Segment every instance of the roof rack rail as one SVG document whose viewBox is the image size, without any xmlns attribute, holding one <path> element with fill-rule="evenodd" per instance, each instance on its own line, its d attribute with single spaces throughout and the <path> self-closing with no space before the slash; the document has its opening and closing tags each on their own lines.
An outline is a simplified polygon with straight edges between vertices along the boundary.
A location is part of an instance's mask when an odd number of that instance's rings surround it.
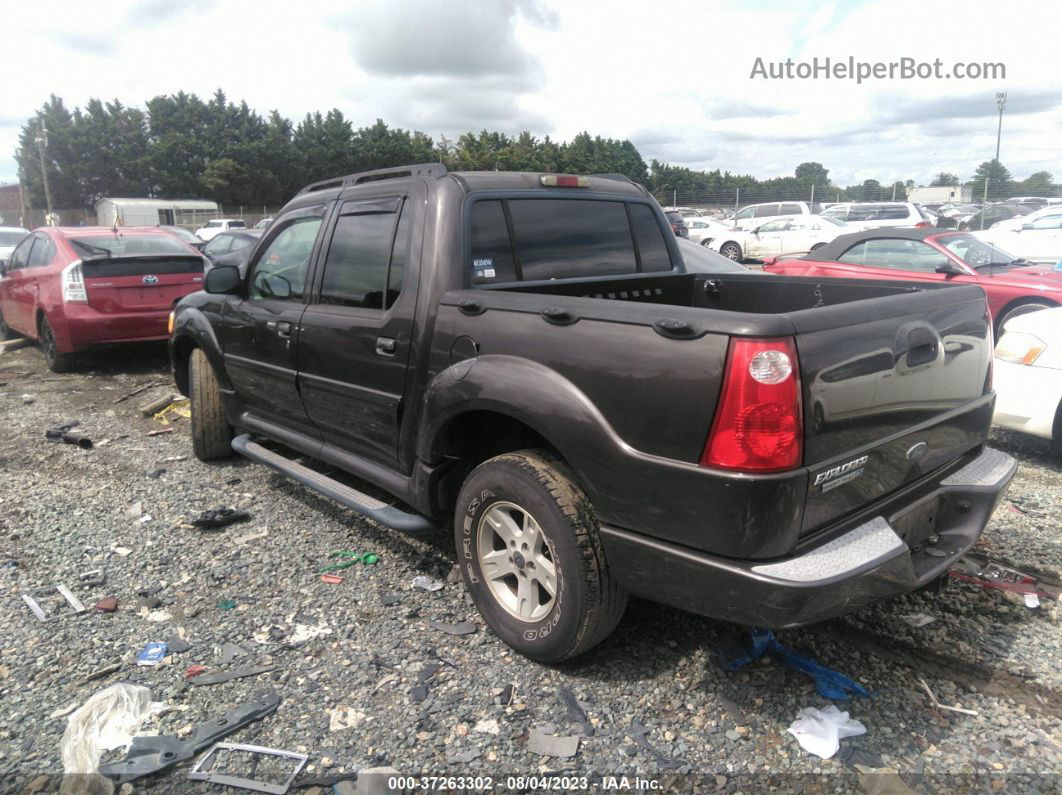
<svg viewBox="0 0 1062 795">
<path fill-rule="evenodd" d="M 413 176 L 440 177 L 448 173 L 445 165 L 441 163 L 424 163 L 365 171 L 320 181 L 310 184 L 299 191 L 299 195 L 332 188 L 343 187 L 369 182 Z"/>
</svg>

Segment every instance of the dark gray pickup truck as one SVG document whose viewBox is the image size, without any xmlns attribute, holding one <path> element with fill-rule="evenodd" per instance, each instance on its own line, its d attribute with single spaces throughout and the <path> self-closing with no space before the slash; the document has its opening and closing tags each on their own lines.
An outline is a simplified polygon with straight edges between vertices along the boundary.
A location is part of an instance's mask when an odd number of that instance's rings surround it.
<svg viewBox="0 0 1062 795">
<path fill-rule="evenodd" d="M 437 164 L 358 174 L 310 185 L 286 206 L 256 246 L 243 273 L 228 266 L 210 270 L 204 291 L 184 298 L 174 312 L 171 354 L 176 383 L 192 399 L 194 453 L 205 461 L 240 452 L 392 528 L 415 532 L 452 523 L 463 578 L 486 622 L 511 646 L 537 661 L 560 661 L 592 647 L 615 628 L 630 593 L 736 623 L 782 628 L 818 621 L 933 583 L 976 541 L 1016 469 L 1012 458 L 984 446 L 993 408 L 991 324 L 981 288 L 688 272 L 666 218 L 646 190 L 621 177 L 449 172 Z"/>
</svg>

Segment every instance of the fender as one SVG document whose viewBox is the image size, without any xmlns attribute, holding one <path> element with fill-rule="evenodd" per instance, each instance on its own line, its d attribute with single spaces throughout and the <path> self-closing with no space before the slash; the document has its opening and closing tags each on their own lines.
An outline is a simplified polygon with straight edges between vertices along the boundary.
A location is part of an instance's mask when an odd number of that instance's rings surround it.
<svg viewBox="0 0 1062 795">
<path fill-rule="evenodd" d="M 232 393 L 233 387 L 225 368 L 222 350 L 212 325 L 199 306 L 186 305 L 182 303 L 177 306 L 174 322 L 174 327 L 169 346 L 171 364 L 177 384 L 181 384 L 181 379 L 177 377 L 179 358 L 179 347 L 182 341 L 189 339 L 193 341 L 196 347 L 201 348 L 214 369 L 222 390 Z"/>
</svg>

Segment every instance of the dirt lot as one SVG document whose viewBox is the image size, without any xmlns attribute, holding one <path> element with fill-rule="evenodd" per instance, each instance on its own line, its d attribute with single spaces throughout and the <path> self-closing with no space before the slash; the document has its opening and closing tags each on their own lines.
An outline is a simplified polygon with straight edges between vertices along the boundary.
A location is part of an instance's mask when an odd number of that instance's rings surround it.
<svg viewBox="0 0 1062 795">
<path fill-rule="evenodd" d="M 715 650 L 735 627 L 635 600 L 614 636 L 582 659 L 550 669 L 514 656 L 481 622 L 452 578 L 436 593 L 412 587 L 417 574 L 447 582 L 453 560 L 448 534 L 413 540 L 375 525 L 258 466 L 238 459 L 207 466 L 192 458 L 184 419 L 170 435 L 147 436 L 163 426 L 137 411 L 149 399 L 172 390 L 161 347 L 103 352 L 71 375 L 50 375 L 34 347 L 0 355 L 0 461 L 5 487 L 0 498 L 0 791 L 57 791 L 62 770 L 59 745 L 67 719 L 51 716 L 121 679 L 148 685 L 154 698 L 177 708 L 143 727 L 146 733 L 172 733 L 220 715 L 266 688 L 283 699 L 278 711 L 226 739 L 310 754 L 299 783 L 321 787 L 367 767 L 391 765 L 403 774 L 491 776 L 493 789 L 528 789 L 507 776 L 558 772 L 587 777 L 587 789 L 604 790 L 609 775 L 639 775 L 672 790 L 745 790 L 851 791 L 897 780 L 865 771 L 890 767 L 914 791 L 1057 791 L 1062 763 L 1062 635 L 1057 602 L 1030 609 L 1021 600 L 956 580 L 942 596 L 913 595 L 805 630 L 781 633 L 780 641 L 857 680 L 873 694 L 838 705 L 866 726 L 867 734 L 844 740 L 840 754 L 826 761 L 804 752 L 786 730 L 802 707 L 827 705 L 807 677 L 766 659 L 733 674 L 720 667 Z M 992 442 L 1021 459 L 1020 472 L 982 539 L 981 550 L 1010 565 L 1059 581 L 1062 565 L 1058 523 L 1062 484 L 1059 462 L 1037 441 L 999 433 Z M 64 582 L 90 607 L 101 597 L 117 596 L 119 609 L 39 623 L 19 598 L 21 591 Z M 350 567 L 339 585 L 322 583 L 318 571 L 341 549 L 379 553 L 377 565 Z M 252 519 L 213 533 L 189 527 L 188 518 L 218 505 L 244 507 Z M 274 670 L 221 684 L 193 687 L 184 676 L 193 663 L 220 670 L 259 665 Z M 146 643 L 180 636 L 192 647 L 154 667 L 137 667 L 134 656 Z M 570 759 L 539 755 L 527 747 L 532 731 L 582 738 Z M 97 444 L 91 451 L 45 441 L 45 428 L 74 418 Z M 150 792 L 201 791 L 181 766 L 135 784 Z M 976 716 L 933 709 L 917 678 L 924 678 L 942 703 L 978 711 Z M 472 635 L 450 636 L 427 623 L 475 621 Z M 104 585 L 81 587 L 78 574 L 103 568 Z M 936 620 L 917 629 L 904 619 L 920 612 Z M 152 382 L 160 385 L 118 404 L 115 399 Z M 225 644 L 239 644 L 247 654 L 226 661 Z M 86 677 L 117 662 L 118 670 L 89 682 Z M 514 684 L 508 704 L 499 692 Z"/>
</svg>

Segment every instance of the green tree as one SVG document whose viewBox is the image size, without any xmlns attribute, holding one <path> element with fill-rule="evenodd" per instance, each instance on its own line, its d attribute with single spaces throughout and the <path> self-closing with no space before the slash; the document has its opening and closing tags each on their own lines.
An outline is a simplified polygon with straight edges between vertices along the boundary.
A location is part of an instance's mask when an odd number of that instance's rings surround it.
<svg viewBox="0 0 1062 795">
<path fill-rule="evenodd" d="M 805 162 L 797 166 L 795 170 L 795 175 L 796 179 L 808 184 L 821 185 L 825 186 L 829 184 L 828 174 L 828 170 L 819 163 L 815 162 Z"/>
<path fill-rule="evenodd" d="M 972 190 L 972 194 L 975 200 L 979 200 L 986 195 L 985 187 L 987 182 L 987 200 L 1002 200 L 1013 194 L 1013 182 L 1010 172 L 996 159 L 981 163 L 968 185 Z"/>
<path fill-rule="evenodd" d="M 85 206 L 86 198 L 78 181 L 76 164 L 78 160 L 74 147 L 74 118 L 61 99 L 53 94 L 49 99 L 21 129 L 16 155 L 20 180 L 27 192 L 29 205 L 40 208 L 45 206 L 45 195 L 37 139 L 42 128 L 47 129 L 47 145 L 44 149 L 44 159 L 54 208 L 79 208 Z"/>
<path fill-rule="evenodd" d="M 1040 171 L 1034 173 L 1017 184 L 1017 192 L 1023 195 L 1047 197 L 1053 197 L 1057 195 L 1058 187 L 1053 182 L 1053 176 L 1050 172 L 1044 171 Z"/>
<path fill-rule="evenodd" d="M 947 172 L 939 172 L 930 183 L 930 187 L 957 186 L 961 183 L 957 175 Z"/>
</svg>

